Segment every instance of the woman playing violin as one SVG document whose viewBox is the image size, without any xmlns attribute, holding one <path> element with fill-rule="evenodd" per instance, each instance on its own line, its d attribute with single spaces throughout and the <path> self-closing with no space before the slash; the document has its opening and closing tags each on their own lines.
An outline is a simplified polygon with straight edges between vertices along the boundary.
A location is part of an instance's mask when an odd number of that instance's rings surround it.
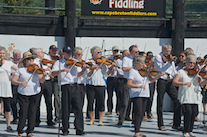
<svg viewBox="0 0 207 137">
<path fill-rule="evenodd" d="M 11 107 L 11 101 L 12 95 L 11 84 L 10 77 L 11 73 L 11 69 L 16 70 L 19 68 L 12 62 L 8 60 L 8 53 L 5 47 L 1 47 L 0 45 L 0 97 L 3 98 L 5 114 L 6 119 L 7 129 L 8 132 L 13 131 L 10 125 L 10 121 L 11 113 L 10 109 Z"/>
<path fill-rule="evenodd" d="M 115 65 L 115 63 L 111 63 L 113 64 L 107 69 L 106 65 L 103 63 L 99 64 L 96 64 L 96 60 L 101 58 L 102 56 L 102 51 L 100 47 L 96 46 L 94 46 L 91 50 L 92 58 L 88 61 L 93 63 L 92 69 L 88 72 L 88 75 L 86 89 L 88 104 L 88 109 L 90 118 L 90 122 L 86 124 L 88 125 L 92 125 L 94 121 L 93 116 L 93 107 L 94 99 L 96 99 L 99 113 L 99 126 L 103 126 L 102 119 L 104 114 L 105 106 L 105 80 L 106 76 L 110 74 L 112 70 Z M 102 69 L 99 68 L 102 67 Z M 102 61 L 104 62 L 104 60 Z"/>
<path fill-rule="evenodd" d="M 145 64 L 145 57 L 143 56 L 138 55 L 133 58 L 133 63 L 134 65 L 132 69 L 130 69 L 128 78 L 127 85 L 130 89 L 129 91 L 130 93 L 130 98 L 132 98 L 134 105 L 134 122 L 135 132 L 134 136 L 137 137 L 143 137 L 144 135 L 140 133 L 140 129 L 142 118 L 143 118 L 146 107 L 147 102 L 147 98 L 151 97 L 150 96 L 149 89 L 149 81 L 154 82 L 166 73 L 162 72 L 161 73 L 159 76 L 153 77 L 152 77 L 149 75 L 145 77 L 142 77 L 139 72 L 144 66 Z"/>
<path fill-rule="evenodd" d="M 21 61 L 23 64 L 23 66 L 18 69 L 15 73 L 13 78 L 12 79 L 12 84 L 15 85 L 19 85 L 18 88 L 18 97 L 20 106 L 19 117 L 18 125 L 17 129 L 18 133 L 18 137 L 20 137 L 22 136 L 24 125 L 25 127 L 26 120 L 28 117 L 28 127 L 26 131 L 27 135 L 27 136 L 31 137 L 35 137 L 34 136 L 32 133 L 33 130 L 35 125 L 36 114 L 38 103 L 40 99 L 40 89 L 41 91 L 40 83 L 43 83 L 45 80 L 46 73 L 44 71 L 43 74 L 32 73 L 28 71 L 28 67 L 33 64 L 34 59 L 34 55 L 33 55 L 28 51 L 23 53 L 23 58 Z M 20 81 L 17 80 L 20 79 Z M 30 78 L 31 76 L 31 80 Z"/>
<path fill-rule="evenodd" d="M 186 61 L 186 67 L 183 71 L 183 69 L 179 70 L 173 81 L 173 85 L 177 86 L 179 87 L 178 94 L 178 99 L 182 105 L 183 110 L 184 114 L 184 125 L 183 136 L 185 137 L 189 136 L 193 137 L 197 137 L 193 134 L 193 126 L 196 115 L 197 117 L 198 111 L 198 105 L 200 101 L 201 95 L 199 91 L 199 85 L 204 86 L 206 83 L 207 85 L 207 81 L 203 80 L 202 77 L 196 75 L 190 76 L 192 75 L 189 75 L 190 70 L 194 68 L 196 64 L 196 56 L 192 55 L 188 55 L 186 58 L 185 63 Z"/>
<path fill-rule="evenodd" d="M 180 51 L 179 54 L 178 61 L 175 63 L 177 64 L 176 69 L 178 72 L 181 68 L 182 70 L 185 66 L 185 61 L 187 54 L 188 53 L 184 50 Z"/>
</svg>

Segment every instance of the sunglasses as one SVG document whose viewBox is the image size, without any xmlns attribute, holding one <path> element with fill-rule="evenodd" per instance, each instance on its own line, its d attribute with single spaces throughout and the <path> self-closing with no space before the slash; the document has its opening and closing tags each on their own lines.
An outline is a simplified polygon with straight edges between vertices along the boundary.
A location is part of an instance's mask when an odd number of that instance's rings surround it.
<svg viewBox="0 0 207 137">
<path fill-rule="evenodd" d="M 179 57 L 185 57 L 183 55 L 179 55 Z"/>
<path fill-rule="evenodd" d="M 112 50 L 115 52 L 119 52 L 119 50 Z"/>
<path fill-rule="evenodd" d="M 137 52 L 133 52 L 135 53 L 139 53 L 139 51 L 135 51 Z"/>
<path fill-rule="evenodd" d="M 25 58 L 28 60 L 35 59 L 32 57 L 28 57 L 30 58 Z"/>
<path fill-rule="evenodd" d="M 96 53 L 98 53 L 98 54 L 102 53 L 102 51 Z"/>
</svg>

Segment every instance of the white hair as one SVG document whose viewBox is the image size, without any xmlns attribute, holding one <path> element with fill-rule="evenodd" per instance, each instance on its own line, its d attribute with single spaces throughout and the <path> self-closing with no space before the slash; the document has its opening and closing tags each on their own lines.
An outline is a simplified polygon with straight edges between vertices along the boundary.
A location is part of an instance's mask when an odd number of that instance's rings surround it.
<svg viewBox="0 0 207 137">
<path fill-rule="evenodd" d="M 163 49 L 169 48 L 172 49 L 172 46 L 169 44 L 168 43 L 164 43 L 162 46 Z"/>
<path fill-rule="evenodd" d="M 99 46 L 93 46 L 95 47 L 91 48 L 91 52 L 92 56 L 97 53 L 97 50 L 102 48 L 98 47 Z"/>
<path fill-rule="evenodd" d="M 194 59 L 196 62 L 197 59 L 195 55 L 188 55 L 185 60 L 187 62 L 188 62 L 192 59 Z"/>
<path fill-rule="evenodd" d="M 146 57 L 139 55 L 138 55 L 134 57 L 133 60 L 133 64 L 139 63 L 143 61 L 145 61 L 145 59 Z"/>
</svg>

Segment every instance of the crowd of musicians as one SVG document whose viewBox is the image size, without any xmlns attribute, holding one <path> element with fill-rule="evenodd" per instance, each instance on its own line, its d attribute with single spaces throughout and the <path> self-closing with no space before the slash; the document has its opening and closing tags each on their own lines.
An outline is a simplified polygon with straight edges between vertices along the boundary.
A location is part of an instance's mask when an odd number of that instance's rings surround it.
<svg viewBox="0 0 207 137">
<path fill-rule="evenodd" d="M 75 46 L 74 50 L 67 46 L 60 50 L 58 56 L 56 45 L 50 45 L 48 53 L 44 53 L 41 48 L 32 48 L 22 54 L 19 50 L 14 50 L 12 58 L 8 57 L 8 53 L 5 47 L 0 46 L 0 86 L 1 114 L 6 118 L 7 132 L 13 132 L 10 122 L 18 124 L 17 129 L 18 134 L 17 137 L 22 137 L 23 131 L 27 120 L 27 127 L 26 131 L 27 137 L 35 137 L 32 133 L 35 127 L 41 125 L 40 114 L 40 102 L 43 94 L 45 100 L 47 115 L 47 125 L 52 126 L 56 125 L 57 121 L 62 120 L 62 135 L 68 136 L 69 132 L 69 123 L 70 113 L 73 112 L 75 116 L 74 124 L 76 131 L 76 135 L 86 135 L 84 128 L 83 108 L 85 95 L 87 99 L 87 110 L 86 117 L 91 120 L 86 124 L 89 126 L 95 124 L 99 126 L 104 126 L 103 119 L 104 115 L 111 115 L 114 106 L 116 106 L 115 111 L 118 116 L 117 125 L 122 126 L 125 120 L 131 120 L 135 130 L 134 137 L 146 137 L 140 131 L 141 124 L 143 119 L 154 118 L 151 111 L 155 89 L 155 85 L 157 85 L 157 125 L 159 130 L 164 131 L 166 130 L 163 120 L 163 102 L 164 94 L 167 93 L 173 102 L 173 124 L 172 128 L 181 131 L 184 137 L 197 137 L 193 132 L 194 122 L 198 114 L 198 104 L 203 103 L 204 113 L 207 114 L 206 106 L 207 102 L 207 95 L 205 94 L 207 82 L 207 55 L 203 58 L 194 56 L 194 51 L 190 48 L 180 51 L 178 58 L 171 55 L 172 46 L 166 43 L 162 45 L 162 51 L 154 57 L 151 51 L 146 53 L 139 51 L 137 45 L 133 45 L 121 52 L 118 46 L 112 46 L 112 55 L 107 57 L 102 56 L 102 49 L 96 45 L 90 49 L 91 57 L 85 62 L 82 57 L 84 51 L 88 57 L 88 49 L 84 49 Z M 105 88 L 107 86 L 107 111 L 105 114 Z M 117 104 L 113 105 L 113 92 L 115 88 Z M 181 116 L 184 115 L 184 127 L 181 127 Z M 99 119 L 99 123 L 94 123 L 94 116 Z M 12 111 L 13 120 L 11 121 L 11 109 Z M 55 113 L 53 117 L 53 105 L 55 110 Z M 54 104 L 52 104 L 52 97 L 54 97 Z M 130 118 L 130 114 L 132 109 L 132 118 Z"/>
</svg>

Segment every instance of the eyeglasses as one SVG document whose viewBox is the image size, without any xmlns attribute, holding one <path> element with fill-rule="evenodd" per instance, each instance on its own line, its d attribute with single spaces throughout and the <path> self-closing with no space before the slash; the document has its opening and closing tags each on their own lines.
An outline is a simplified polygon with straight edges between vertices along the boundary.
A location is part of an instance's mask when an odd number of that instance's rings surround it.
<svg viewBox="0 0 207 137">
<path fill-rule="evenodd" d="M 197 64 L 194 62 L 188 62 L 191 64 Z"/>
<path fill-rule="evenodd" d="M 115 52 L 119 52 L 119 50 L 112 50 Z"/>
<path fill-rule="evenodd" d="M 183 55 L 179 55 L 179 57 L 185 57 Z"/>
<path fill-rule="evenodd" d="M 98 53 L 98 54 L 102 53 L 102 51 L 96 53 Z"/>
<path fill-rule="evenodd" d="M 84 54 L 77 54 L 76 52 L 76 55 L 81 56 Z"/>
<path fill-rule="evenodd" d="M 35 59 L 32 57 L 28 58 L 25 58 L 28 60 Z"/>
<path fill-rule="evenodd" d="M 137 52 L 133 52 L 135 53 L 139 53 L 139 51 L 135 51 Z"/>
</svg>

